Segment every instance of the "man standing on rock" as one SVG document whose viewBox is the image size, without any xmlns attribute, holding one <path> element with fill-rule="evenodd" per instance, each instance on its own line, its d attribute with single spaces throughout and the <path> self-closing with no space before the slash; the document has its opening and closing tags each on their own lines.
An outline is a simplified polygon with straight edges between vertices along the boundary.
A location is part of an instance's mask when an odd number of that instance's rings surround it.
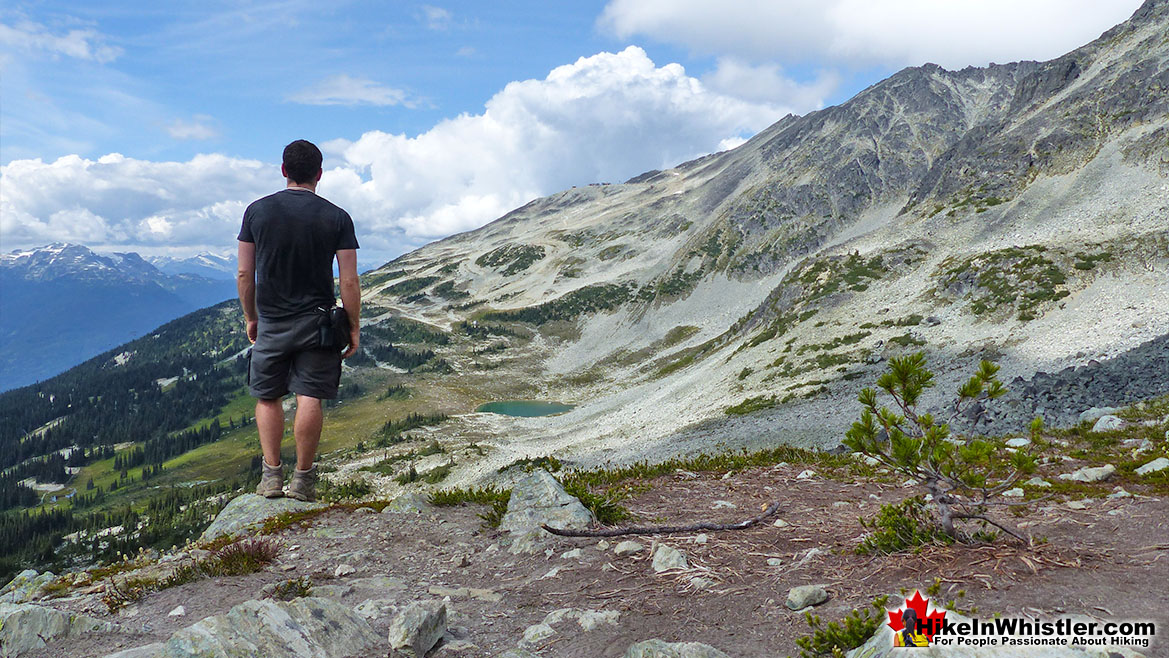
<svg viewBox="0 0 1169 658">
<path fill-rule="evenodd" d="M 281 399 L 289 392 L 296 393 L 297 404 L 294 425 L 297 462 L 286 495 L 304 501 L 314 501 L 317 476 L 315 460 L 323 423 L 321 400 L 337 398 L 341 372 L 341 360 L 354 354 L 359 347 L 360 290 L 356 267 L 357 240 L 349 213 L 315 194 L 322 172 L 322 153 L 313 143 L 298 139 L 284 149 L 281 170 L 288 182 L 285 189 L 255 201 L 246 209 L 238 239 L 238 291 L 246 321 L 246 333 L 253 346 L 250 352 L 248 380 L 251 395 L 257 398 L 255 415 L 263 457 L 263 474 L 256 493 L 271 498 L 284 495 L 280 449 L 284 431 L 284 411 Z M 340 346 L 321 347 L 321 325 L 334 305 L 333 260 L 338 264 L 342 304 L 349 321 L 348 349 L 342 354 Z"/>
</svg>

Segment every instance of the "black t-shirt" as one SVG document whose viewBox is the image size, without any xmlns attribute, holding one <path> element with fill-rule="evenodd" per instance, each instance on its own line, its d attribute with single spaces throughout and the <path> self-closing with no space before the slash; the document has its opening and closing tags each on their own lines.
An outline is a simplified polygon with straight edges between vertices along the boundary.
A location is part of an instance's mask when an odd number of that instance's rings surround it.
<svg viewBox="0 0 1169 658">
<path fill-rule="evenodd" d="M 311 312 L 318 306 L 331 307 L 335 302 L 332 261 L 337 250 L 358 249 L 352 219 L 346 211 L 308 190 L 289 188 L 255 201 L 245 211 L 238 241 L 255 243 L 256 269 L 256 302 L 259 315 L 269 319 L 287 318 Z"/>
</svg>

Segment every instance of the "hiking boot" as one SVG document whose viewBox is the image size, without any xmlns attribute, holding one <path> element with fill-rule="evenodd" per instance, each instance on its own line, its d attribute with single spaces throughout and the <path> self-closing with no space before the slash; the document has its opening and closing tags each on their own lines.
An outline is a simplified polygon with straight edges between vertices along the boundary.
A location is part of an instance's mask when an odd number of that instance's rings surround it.
<svg viewBox="0 0 1169 658">
<path fill-rule="evenodd" d="M 262 460 L 262 477 L 260 482 L 256 489 L 256 493 L 267 498 L 277 498 L 284 496 L 283 487 L 283 468 L 282 464 L 277 466 L 269 466 L 266 460 Z"/>
<path fill-rule="evenodd" d="M 287 492 L 288 496 L 297 500 L 308 502 L 316 502 L 316 496 L 315 486 L 317 482 L 317 465 L 315 464 L 307 470 L 302 470 L 294 468 L 293 474 L 290 480 Z"/>
</svg>

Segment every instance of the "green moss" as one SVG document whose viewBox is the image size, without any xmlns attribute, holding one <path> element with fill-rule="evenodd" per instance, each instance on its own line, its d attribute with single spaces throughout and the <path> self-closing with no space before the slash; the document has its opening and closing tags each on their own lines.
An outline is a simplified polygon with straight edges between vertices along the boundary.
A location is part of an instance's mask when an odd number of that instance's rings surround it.
<svg viewBox="0 0 1169 658">
<path fill-rule="evenodd" d="M 554 321 L 574 321 L 583 315 L 615 309 L 632 298 L 634 285 L 628 284 L 602 284 L 587 286 L 570 292 L 555 299 L 536 306 L 506 311 L 492 311 L 484 314 L 482 319 L 489 320 L 519 322 L 527 322 L 538 325 Z"/>
<path fill-rule="evenodd" d="M 757 396 L 748 398 L 737 404 L 727 408 L 724 412 L 728 415 L 745 415 L 757 411 L 772 408 L 778 405 L 779 403 L 774 396 Z"/>
<path fill-rule="evenodd" d="M 389 286 L 381 290 L 379 294 L 385 296 L 395 296 L 404 299 L 409 297 L 428 287 L 440 279 L 436 276 L 426 276 L 417 278 L 407 279 Z"/>
<path fill-rule="evenodd" d="M 502 268 L 502 275 L 509 276 L 524 271 L 536 262 L 545 258 L 546 253 L 544 247 L 540 245 L 505 245 L 480 256 L 474 263 L 482 267 L 491 267 L 498 270 Z"/>
<path fill-rule="evenodd" d="M 939 279 L 943 290 L 964 284 L 972 288 L 966 295 L 973 313 L 980 316 L 1004 307 L 1011 308 L 1020 313 L 1020 318 L 1033 318 L 1042 303 L 1060 300 L 1069 294 L 1065 286 L 1067 277 L 1054 262 L 1044 254 L 1046 249 L 1038 244 L 1026 247 L 1012 247 L 962 259 L 951 258 L 944 261 Z"/>
</svg>

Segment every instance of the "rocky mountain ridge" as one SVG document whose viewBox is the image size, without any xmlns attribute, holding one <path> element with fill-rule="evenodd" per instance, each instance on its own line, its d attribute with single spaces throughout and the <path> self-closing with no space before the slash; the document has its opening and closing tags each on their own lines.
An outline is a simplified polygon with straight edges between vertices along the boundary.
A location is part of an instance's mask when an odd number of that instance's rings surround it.
<svg viewBox="0 0 1169 658">
<path fill-rule="evenodd" d="M 453 434 L 508 435 L 518 451 L 572 456 L 588 463 L 781 442 L 832 447 L 843 433 L 856 392 L 889 355 L 923 348 L 939 376 L 938 399 L 985 356 L 1000 362 L 1009 380 L 1114 358 L 1165 334 L 1169 294 L 1169 93 L 1169 2 L 1149 0 L 1128 20 L 1087 45 L 1057 59 L 948 71 L 933 65 L 906 69 L 838 106 L 800 117 L 788 116 L 735 149 L 616 184 L 575 188 L 533 202 L 480 229 L 448 238 L 401 257 L 365 277 L 365 298 L 377 320 L 402 315 L 448 331 L 463 322 L 522 324 L 535 330 L 534 340 L 480 360 L 438 350 L 452 364 L 537 380 L 528 395 L 577 402 L 574 412 L 535 421 L 469 416 L 452 425 Z M 1062 422 L 1079 412 L 1071 404 L 1041 407 Z M 1140 377 L 1142 397 L 1166 390 L 1157 377 Z"/>
</svg>

